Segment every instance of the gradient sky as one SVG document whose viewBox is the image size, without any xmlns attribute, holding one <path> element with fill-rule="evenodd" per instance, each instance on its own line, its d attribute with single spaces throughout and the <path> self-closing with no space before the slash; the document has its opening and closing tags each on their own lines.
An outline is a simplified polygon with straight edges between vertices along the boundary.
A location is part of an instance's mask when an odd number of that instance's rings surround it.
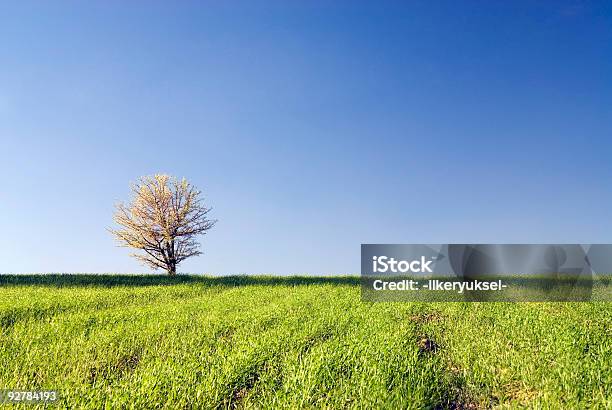
<svg viewBox="0 0 612 410">
<path fill-rule="evenodd" d="M 203 239 L 204 255 L 182 263 L 181 272 L 298 274 L 359 273 L 360 243 L 612 243 L 612 10 L 609 2 L 554 1 L 548 2 L 355 2 L 284 1 L 274 2 L 38 2 L 0 2 L 0 169 L 4 178 L 0 192 L 0 272 L 150 272 L 115 244 L 106 228 L 112 225 L 113 203 L 128 198 L 130 182 L 140 176 L 160 172 L 186 177 L 204 191 L 218 225 Z"/>
</svg>

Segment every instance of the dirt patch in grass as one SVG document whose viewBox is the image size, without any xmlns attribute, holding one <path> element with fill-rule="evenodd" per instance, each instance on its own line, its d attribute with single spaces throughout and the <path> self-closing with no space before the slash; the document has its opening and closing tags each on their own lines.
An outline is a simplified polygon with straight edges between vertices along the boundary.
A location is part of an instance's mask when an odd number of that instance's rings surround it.
<svg viewBox="0 0 612 410">
<path fill-rule="evenodd" d="M 230 342 L 233 338 L 236 328 L 234 327 L 227 327 L 222 329 L 215 334 L 215 337 L 219 342 L 226 343 Z"/>
<path fill-rule="evenodd" d="M 232 399 L 233 406 L 231 407 L 237 407 L 238 403 L 239 402 L 247 396 L 249 391 L 249 388 L 245 386 L 235 391 L 234 391 Z"/>
<path fill-rule="evenodd" d="M 409 318 L 411 321 L 423 324 L 424 323 L 437 322 L 441 321 L 444 317 L 441 313 L 434 311 L 429 312 L 423 312 L 410 315 Z"/>
<path fill-rule="evenodd" d="M 484 408 L 475 403 L 455 402 L 454 401 L 449 403 L 447 407 L 436 407 L 436 410 L 448 409 L 451 410 L 479 410 Z"/>
<path fill-rule="evenodd" d="M 454 386 L 448 389 L 443 400 L 433 408 L 437 410 L 479 410 L 490 409 L 494 407 L 496 400 L 490 400 L 488 404 L 483 403 L 476 399 L 468 392 L 463 383 L 463 379 L 453 379 L 450 385 L 454 384 Z"/>
<path fill-rule="evenodd" d="M 439 346 L 434 340 L 429 337 L 425 335 L 422 335 L 418 337 L 418 342 L 419 352 L 422 353 L 434 353 L 439 350 Z"/>
<path fill-rule="evenodd" d="M 228 408 L 238 408 L 240 404 L 253 388 L 260 379 L 261 375 L 260 370 L 256 370 L 248 375 L 245 381 L 233 389 L 230 395 L 230 398 L 224 402 L 222 407 Z"/>
<path fill-rule="evenodd" d="M 90 367 L 88 374 L 88 381 L 92 384 L 102 380 L 106 380 L 116 378 L 120 378 L 134 371 L 140 362 L 141 359 L 139 351 L 131 354 L 122 356 L 116 362 L 105 365 Z"/>
<path fill-rule="evenodd" d="M 461 368 L 452 363 L 447 366 L 447 373 L 449 380 L 449 387 L 444 395 L 445 400 L 437 405 L 435 409 L 468 410 L 476 410 L 496 408 L 500 402 L 498 397 L 487 395 L 488 396 L 479 395 L 471 390 L 467 385 L 466 370 Z"/>
<path fill-rule="evenodd" d="M 528 406 L 536 399 L 538 395 L 537 391 L 518 382 L 515 382 L 508 385 L 503 389 L 506 395 L 511 401 L 524 406 Z"/>
</svg>

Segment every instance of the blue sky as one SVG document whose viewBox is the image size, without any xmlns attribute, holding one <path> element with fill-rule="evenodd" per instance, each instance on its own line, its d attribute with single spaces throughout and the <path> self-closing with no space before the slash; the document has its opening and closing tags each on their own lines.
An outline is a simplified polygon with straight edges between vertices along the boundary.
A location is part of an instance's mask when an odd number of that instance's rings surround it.
<svg viewBox="0 0 612 410">
<path fill-rule="evenodd" d="M 0 3 L 0 169 L 4 178 L 0 192 L 0 272 L 149 272 L 115 244 L 105 228 L 112 225 L 113 203 L 128 198 L 128 184 L 139 176 L 162 172 L 186 177 L 203 190 L 219 223 L 203 240 L 204 255 L 182 263 L 181 272 L 238 273 L 358 273 L 360 243 L 612 243 L 612 9 L 604 2 L 354 2 L 26 2 Z"/>
</svg>

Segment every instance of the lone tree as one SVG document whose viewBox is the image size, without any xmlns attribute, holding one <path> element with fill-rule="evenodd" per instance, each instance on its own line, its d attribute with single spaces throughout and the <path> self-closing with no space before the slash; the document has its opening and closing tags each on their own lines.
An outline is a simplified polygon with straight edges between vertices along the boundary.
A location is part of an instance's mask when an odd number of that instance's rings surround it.
<svg viewBox="0 0 612 410">
<path fill-rule="evenodd" d="M 122 228 L 109 230 L 123 246 L 137 249 L 143 252 L 130 255 L 154 269 L 165 269 L 169 275 L 176 275 L 177 264 L 190 257 L 202 254 L 195 236 L 205 234 L 217 221 L 206 218 L 211 208 L 206 208 L 202 202 L 201 193 L 185 179 L 180 180 L 163 174 L 143 177 L 131 187 L 133 195 L 129 204 L 120 203 L 116 205 L 114 220 Z"/>
</svg>

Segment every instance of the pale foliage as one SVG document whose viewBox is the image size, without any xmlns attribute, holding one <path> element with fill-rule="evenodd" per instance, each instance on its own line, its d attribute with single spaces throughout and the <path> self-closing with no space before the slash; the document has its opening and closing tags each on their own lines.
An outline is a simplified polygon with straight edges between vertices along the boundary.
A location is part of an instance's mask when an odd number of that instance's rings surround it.
<svg viewBox="0 0 612 410">
<path fill-rule="evenodd" d="M 118 203 L 113 220 L 122 228 L 110 230 L 122 246 L 138 249 L 143 252 L 131 254 L 136 258 L 153 269 L 162 268 L 172 275 L 176 273 L 176 266 L 187 258 L 201 254 L 196 236 L 206 233 L 217 222 L 206 217 L 211 208 L 206 208 L 202 202 L 201 193 L 185 179 L 180 180 L 163 174 L 143 177 L 132 186 L 133 197 L 130 204 Z"/>
</svg>

